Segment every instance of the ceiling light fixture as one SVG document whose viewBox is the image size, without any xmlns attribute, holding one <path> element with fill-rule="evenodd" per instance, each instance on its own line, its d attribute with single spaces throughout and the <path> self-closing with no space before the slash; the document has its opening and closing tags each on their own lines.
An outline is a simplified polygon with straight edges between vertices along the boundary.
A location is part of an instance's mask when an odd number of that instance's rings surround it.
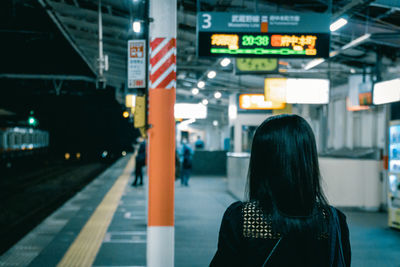
<svg viewBox="0 0 400 267">
<path fill-rule="evenodd" d="M 137 33 L 139 33 L 141 30 L 141 23 L 138 21 L 134 21 L 133 24 L 133 31 Z"/>
<path fill-rule="evenodd" d="M 214 97 L 217 99 L 221 98 L 222 94 L 221 93 L 217 91 L 216 93 L 215 91 Z"/>
<path fill-rule="evenodd" d="M 217 73 L 213 70 L 211 71 L 209 71 L 207 75 L 208 78 L 211 79 L 215 78 Z"/>
<path fill-rule="evenodd" d="M 349 43 L 345 45 L 341 48 L 341 50 L 345 50 L 349 48 L 353 47 L 365 41 L 371 37 L 371 34 L 369 33 L 367 34 L 365 34 L 355 39 Z"/>
<path fill-rule="evenodd" d="M 221 66 L 224 67 L 228 66 L 231 62 L 232 61 L 228 58 L 224 58 L 220 63 Z"/>
<path fill-rule="evenodd" d="M 305 65 L 304 70 L 309 70 L 322 63 L 325 62 L 325 59 L 321 58 L 316 58 Z"/>
<path fill-rule="evenodd" d="M 197 87 L 200 88 L 204 88 L 205 84 L 205 82 L 204 81 L 200 81 L 197 83 Z"/>
<path fill-rule="evenodd" d="M 347 24 L 349 22 L 344 18 L 340 18 L 334 22 L 330 25 L 330 31 L 333 32 L 341 28 Z"/>
<path fill-rule="evenodd" d="M 204 105 L 207 105 L 208 104 L 208 100 L 207 99 L 203 99 L 201 103 Z"/>
<path fill-rule="evenodd" d="M 195 95 L 197 95 L 199 93 L 199 89 L 197 88 L 193 88 L 192 90 L 192 94 Z"/>
</svg>

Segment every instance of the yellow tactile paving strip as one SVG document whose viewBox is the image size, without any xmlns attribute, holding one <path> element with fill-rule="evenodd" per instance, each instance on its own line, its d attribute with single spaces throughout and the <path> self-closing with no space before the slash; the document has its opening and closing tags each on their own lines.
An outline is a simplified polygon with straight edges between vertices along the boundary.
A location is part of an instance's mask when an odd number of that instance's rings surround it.
<svg viewBox="0 0 400 267">
<path fill-rule="evenodd" d="M 116 210 L 122 195 L 127 184 L 135 164 L 134 157 L 132 155 L 122 174 L 115 183 L 103 199 L 81 231 L 62 259 L 57 266 L 60 267 L 67 267 L 76 266 L 83 267 L 92 265 L 99 250 L 110 223 Z"/>
</svg>

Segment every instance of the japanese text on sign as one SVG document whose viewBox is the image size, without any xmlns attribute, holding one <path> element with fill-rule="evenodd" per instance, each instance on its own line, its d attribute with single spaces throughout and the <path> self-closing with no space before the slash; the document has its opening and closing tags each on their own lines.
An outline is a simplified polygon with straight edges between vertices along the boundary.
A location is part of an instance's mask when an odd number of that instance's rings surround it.
<svg viewBox="0 0 400 267">
<path fill-rule="evenodd" d="M 146 75 L 145 71 L 146 67 L 145 50 L 146 49 L 145 44 L 145 40 L 129 40 L 128 43 L 128 88 L 141 88 L 145 87 L 145 83 Z"/>
<path fill-rule="evenodd" d="M 214 54 L 222 53 L 243 54 L 292 54 L 310 56 L 315 56 L 317 53 L 316 44 L 318 37 L 315 35 L 286 35 L 274 34 L 270 35 L 264 34 L 247 34 L 239 36 L 239 34 L 211 34 L 211 53 Z"/>
</svg>

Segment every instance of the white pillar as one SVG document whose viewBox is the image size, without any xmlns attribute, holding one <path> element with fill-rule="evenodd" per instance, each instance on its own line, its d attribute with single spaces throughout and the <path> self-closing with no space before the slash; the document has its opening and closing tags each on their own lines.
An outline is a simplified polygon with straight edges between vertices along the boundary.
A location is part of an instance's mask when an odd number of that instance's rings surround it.
<svg viewBox="0 0 400 267">
<path fill-rule="evenodd" d="M 153 20 L 150 25 L 150 77 L 149 96 L 149 122 L 152 126 L 149 131 L 149 192 L 148 215 L 147 248 L 147 267 L 174 267 L 174 199 L 175 123 L 173 115 L 173 110 L 175 99 L 176 75 L 176 49 L 177 5 L 176 0 L 150 0 L 150 16 Z"/>
</svg>

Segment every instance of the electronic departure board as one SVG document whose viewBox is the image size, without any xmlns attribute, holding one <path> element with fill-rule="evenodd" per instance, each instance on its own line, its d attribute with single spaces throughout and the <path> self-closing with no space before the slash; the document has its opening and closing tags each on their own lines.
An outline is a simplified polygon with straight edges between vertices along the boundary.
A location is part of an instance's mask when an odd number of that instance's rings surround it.
<svg viewBox="0 0 400 267">
<path fill-rule="evenodd" d="M 257 58 L 329 58 L 330 24 L 330 14 L 325 13 L 299 12 L 283 13 L 257 14 L 218 12 L 199 12 L 197 16 L 197 48 L 198 56 L 203 57 L 239 57 L 246 58 L 250 57 Z"/>
<path fill-rule="evenodd" d="M 285 58 L 283 57 L 308 58 L 324 58 L 329 57 L 329 39 L 330 35 L 326 33 L 311 33 L 307 34 L 279 33 L 234 33 L 220 32 L 216 33 L 210 32 L 199 32 L 199 41 L 198 52 L 199 56 L 214 57 L 228 56 L 233 57 L 258 57 L 263 56 Z"/>
</svg>

